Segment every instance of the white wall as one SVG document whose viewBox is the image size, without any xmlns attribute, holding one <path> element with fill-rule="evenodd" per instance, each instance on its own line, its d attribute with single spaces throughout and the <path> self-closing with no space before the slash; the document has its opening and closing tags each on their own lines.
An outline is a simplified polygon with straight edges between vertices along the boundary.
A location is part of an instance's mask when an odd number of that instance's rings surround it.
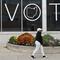
<svg viewBox="0 0 60 60">
<path fill-rule="evenodd" d="M 13 33 L 3 32 L 4 33 L 0 33 L 0 46 L 3 45 L 1 46 L 6 46 L 7 42 L 8 42 L 10 37 L 13 36 L 17 36 L 18 34 L 17 33 Z"/>
<path fill-rule="evenodd" d="M 60 39 L 60 31 L 48 31 L 47 33 L 51 35 L 56 39 Z"/>
</svg>

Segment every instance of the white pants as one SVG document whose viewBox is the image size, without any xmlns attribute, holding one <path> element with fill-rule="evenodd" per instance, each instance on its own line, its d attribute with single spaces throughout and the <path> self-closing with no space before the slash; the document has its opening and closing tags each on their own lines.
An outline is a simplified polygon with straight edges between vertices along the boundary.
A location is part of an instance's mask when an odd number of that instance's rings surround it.
<svg viewBox="0 0 60 60">
<path fill-rule="evenodd" d="M 32 54 L 34 57 L 35 53 L 39 50 L 40 47 L 41 51 L 43 57 L 45 55 L 43 50 L 43 46 L 39 43 L 41 42 L 35 41 L 36 48 L 35 49 Z"/>
</svg>

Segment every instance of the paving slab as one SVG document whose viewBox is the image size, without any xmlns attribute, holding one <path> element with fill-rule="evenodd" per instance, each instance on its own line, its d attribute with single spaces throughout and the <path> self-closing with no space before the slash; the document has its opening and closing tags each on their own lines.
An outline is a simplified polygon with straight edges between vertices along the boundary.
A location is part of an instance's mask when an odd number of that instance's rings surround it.
<svg viewBox="0 0 60 60">
<path fill-rule="evenodd" d="M 32 51 L 33 51 L 35 47 L 28 47 L 30 48 L 26 49 L 27 47 L 27 45 L 24 49 L 26 50 L 18 51 L 20 52 L 16 51 L 10 50 L 6 48 L 1 48 L 0 46 L 0 60 L 60 60 L 60 47 L 53 47 L 55 48 L 51 47 L 44 47 L 45 53 L 47 57 L 46 58 L 42 58 L 42 56 L 40 52 L 40 50 L 36 53 L 35 57 L 37 58 L 33 59 L 30 57 L 32 53 Z"/>
</svg>

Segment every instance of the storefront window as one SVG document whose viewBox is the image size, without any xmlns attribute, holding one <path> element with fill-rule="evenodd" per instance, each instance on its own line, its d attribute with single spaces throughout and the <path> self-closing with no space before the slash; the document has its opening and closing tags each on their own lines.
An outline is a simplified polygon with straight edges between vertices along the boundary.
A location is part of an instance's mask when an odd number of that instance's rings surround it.
<svg viewBox="0 0 60 60">
<path fill-rule="evenodd" d="M 24 12 L 23 17 L 23 30 L 26 31 L 36 31 L 38 27 L 42 27 L 42 0 L 23 0 L 23 14 Z"/>
<path fill-rule="evenodd" d="M 47 30 L 50 31 L 60 31 L 60 0 L 47 0 Z"/>
<path fill-rule="evenodd" d="M 3 2 L 2 7 L 2 31 L 20 31 L 21 29 L 21 1 L 19 0 L 2 0 L 2 4 Z"/>
<path fill-rule="evenodd" d="M 38 27 L 42 28 L 42 0 L 0 0 L 1 1 L 0 4 L 0 8 L 3 8 L 1 9 L 0 10 L 3 10 L 1 11 L 0 12 L 0 30 L 3 32 L 7 31 L 5 32 L 12 31 L 36 31 Z M 2 4 L 1 5 L 1 3 L 2 3 Z"/>
</svg>

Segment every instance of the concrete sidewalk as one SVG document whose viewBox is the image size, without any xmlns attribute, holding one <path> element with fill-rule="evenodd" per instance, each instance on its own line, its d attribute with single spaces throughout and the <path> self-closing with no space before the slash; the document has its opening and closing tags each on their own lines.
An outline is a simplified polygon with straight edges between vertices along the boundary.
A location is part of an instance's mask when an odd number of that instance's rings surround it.
<svg viewBox="0 0 60 60">
<path fill-rule="evenodd" d="M 32 52 L 34 49 L 34 47 L 30 47 L 27 49 L 19 51 L 21 52 L 10 50 L 9 50 L 6 48 L 0 47 L 0 60 L 33 60 L 30 56 L 31 56 Z M 44 47 L 45 53 L 47 56 L 47 58 L 42 58 L 40 51 L 37 52 L 35 56 L 36 58 L 34 60 L 60 60 L 60 47 L 53 47 L 55 48 L 51 47 Z M 25 48 L 27 48 L 26 46 Z"/>
</svg>

